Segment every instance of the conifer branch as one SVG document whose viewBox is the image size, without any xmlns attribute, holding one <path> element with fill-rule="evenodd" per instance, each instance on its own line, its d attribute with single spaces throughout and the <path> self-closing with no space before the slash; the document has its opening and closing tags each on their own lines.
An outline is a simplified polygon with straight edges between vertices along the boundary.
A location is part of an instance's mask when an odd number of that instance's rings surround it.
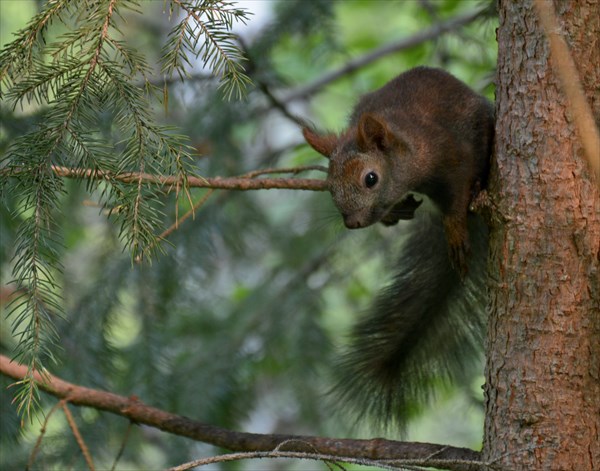
<svg viewBox="0 0 600 471">
<path fill-rule="evenodd" d="M 0 83 L 6 83 L 4 82 L 13 83 L 10 79 L 11 72 L 16 70 L 20 72 L 33 62 L 34 48 L 36 42 L 43 33 L 51 20 L 67 7 L 68 1 L 61 1 L 49 2 L 46 9 L 34 17 L 30 22 L 27 27 L 23 29 L 17 34 L 17 38 L 11 43 L 5 47 L 0 55 Z"/>
<path fill-rule="evenodd" d="M 234 22 L 239 21 L 245 24 L 248 14 L 245 10 L 233 7 L 232 3 L 226 0 L 205 0 L 198 2 L 190 2 L 183 0 L 171 0 L 171 7 L 176 4 L 185 14 L 185 18 L 169 33 L 169 40 L 163 51 L 163 71 L 171 76 L 175 70 L 182 79 L 188 75 L 185 65 L 192 66 L 186 56 L 186 51 L 192 52 L 197 58 L 200 56 L 205 66 L 209 66 L 220 79 L 220 86 L 225 90 L 225 95 L 229 100 L 234 94 L 238 99 L 244 95 L 246 87 L 250 82 L 249 77 L 245 74 L 241 63 L 244 59 L 235 43 L 235 36 L 231 31 Z M 204 42 L 199 42 L 202 37 Z"/>
<path fill-rule="evenodd" d="M 19 340 L 16 357 L 30 366 L 30 371 L 44 371 L 46 361 L 53 358 L 53 350 L 58 347 L 58 335 L 54 327 L 54 319 L 63 313 L 58 279 L 62 271 L 59 252 L 61 242 L 54 227 L 64 182 L 53 168 L 88 168 L 90 175 L 102 175 L 102 179 L 88 178 L 88 190 L 99 189 L 102 205 L 117 209 L 112 212 L 120 227 L 120 235 L 135 257 L 159 246 L 156 233 L 162 217 L 158 202 L 163 190 L 155 185 L 147 185 L 147 175 L 174 174 L 178 193 L 188 196 L 187 177 L 190 167 L 190 148 L 185 138 L 154 122 L 149 99 L 152 88 L 147 79 L 150 70 L 143 56 L 113 36 L 120 34 L 117 23 L 121 9 L 136 7 L 133 0 L 102 0 L 73 2 L 68 0 L 54 0 L 47 3 L 43 11 L 0 52 L 0 92 L 13 108 L 33 101 L 44 108 L 43 117 L 34 130 L 15 139 L 5 155 L 1 173 L 3 193 L 22 195 L 18 209 L 22 222 L 17 236 L 13 273 L 16 290 L 21 293 L 8 308 L 13 330 Z M 202 24 L 202 33 L 207 41 L 203 46 L 186 34 L 186 51 L 204 55 L 213 69 L 239 84 L 244 82 L 239 62 L 240 57 L 231 40 L 230 30 L 234 21 L 245 21 L 245 11 L 233 8 L 226 0 L 205 0 L 201 2 L 172 0 Z M 36 383 L 30 376 L 22 380 L 16 396 L 19 410 L 27 415 L 37 407 Z M 67 29 L 51 44 L 45 43 L 45 33 L 52 21 L 61 21 Z M 109 121 L 115 142 L 108 142 L 101 130 Z M 132 79 L 139 76 L 144 80 L 144 88 L 135 86 Z M 122 174 L 127 175 L 129 180 L 116 177 Z"/>
<path fill-rule="evenodd" d="M 60 245 L 54 233 L 52 211 L 57 205 L 57 200 L 62 190 L 61 183 L 49 168 L 53 157 L 59 151 L 69 133 L 73 119 L 95 70 L 114 10 L 115 0 L 109 0 L 104 16 L 100 15 L 100 5 L 96 12 L 103 21 L 98 31 L 98 38 L 87 66 L 87 72 L 79 82 L 66 80 L 58 82 L 54 91 L 56 106 L 50 113 L 49 124 L 41 125 L 39 131 L 22 138 L 9 154 L 8 169 L 15 165 L 15 161 L 32 163 L 33 171 L 28 175 L 23 175 L 19 183 L 25 185 L 28 196 L 21 212 L 33 211 L 33 217 L 24 218 L 15 253 L 15 281 L 18 288 L 27 288 L 20 301 L 11 303 L 12 313 L 18 313 L 13 320 L 13 330 L 20 338 L 17 355 L 29 365 L 29 376 L 20 383 L 22 387 L 16 395 L 19 411 L 28 417 L 39 405 L 37 399 L 37 384 L 32 378 L 33 371 L 44 371 L 44 360 L 53 358 L 52 348 L 58 340 L 53 317 L 62 315 L 62 308 L 57 291 L 56 275 L 62 270 L 55 247 Z M 34 28 L 29 31 L 24 42 L 29 51 L 24 63 L 14 69 L 26 74 L 25 79 L 18 85 L 19 75 L 10 78 L 15 84 L 12 93 L 18 99 L 33 92 L 27 74 L 39 72 L 35 70 L 26 72 L 26 65 L 32 65 L 31 54 L 34 39 L 45 26 L 51 15 L 47 12 Z M 45 69 L 50 72 L 51 78 L 39 82 L 47 86 L 55 82 L 54 72 L 40 61 L 38 65 L 42 76 Z M 2 51 L 2 56 L 13 54 L 18 57 L 20 49 L 18 45 Z M 31 144 L 33 140 L 39 145 L 31 157 Z M 7 67 L 2 72 L 9 74 L 11 69 Z M 47 99 L 50 94 L 41 92 Z M 76 71 L 75 78 L 80 78 Z"/>
<path fill-rule="evenodd" d="M 325 179 L 281 178 L 254 178 L 263 174 L 284 173 L 298 173 L 309 170 L 325 170 L 321 165 L 283 169 L 268 169 L 260 170 L 236 177 L 203 177 L 187 175 L 187 187 L 194 188 L 204 188 L 246 191 L 250 190 L 281 189 L 319 191 L 327 191 L 327 185 Z M 128 184 L 138 185 L 139 183 L 172 187 L 176 188 L 181 185 L 181 177 L 175 176 L 164 176 L 141 172 L 113 173 L 99 170 L 78 168 L 71 168 L 59 166 L 52 166 L 52 170 L 56 176 L 68 178 L 83 179 L 116 181 Z"/>
</svg>

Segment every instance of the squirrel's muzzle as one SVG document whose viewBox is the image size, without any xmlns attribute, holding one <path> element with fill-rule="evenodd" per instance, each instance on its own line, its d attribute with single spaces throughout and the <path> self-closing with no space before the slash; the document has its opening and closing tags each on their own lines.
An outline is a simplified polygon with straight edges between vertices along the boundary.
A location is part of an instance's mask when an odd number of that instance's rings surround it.
<svg viewBox="0 0 600 471">
<path fill-rule="evenodd" d="M 356 229 L 368 226 L 369 225 L 359 214 L 353 213 L 355 214 L 342 214 L 343 220 L 346 228 L 351 229 Z"/>
</svg>

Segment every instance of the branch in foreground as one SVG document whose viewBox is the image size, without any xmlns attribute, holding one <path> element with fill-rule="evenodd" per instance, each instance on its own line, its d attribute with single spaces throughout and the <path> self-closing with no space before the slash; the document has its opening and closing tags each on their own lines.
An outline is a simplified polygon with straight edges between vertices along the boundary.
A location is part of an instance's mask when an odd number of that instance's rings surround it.
<svg viewBox="0 0 600 471">
<path fill-rule="evenodd" d="M 251 174 L 228 178 L 220 177 L 200 177 L 188 176 L 187 181 L 189 187 L 236 190 L 283 189 L 321 191 L 327 191 L 326 181 L 322 179 L 282 178 L 251 178 L 262 172 L 255 172 Z M 164 185 L 162 186 L 178 185 L 182 183 L 178 177 L 157 175 L 133 172 L 117 174 L 89 169 L 73 168 L 58 166 L 51 166 L 54 173 L 59 176 L 69 178 L 102 179 L 117 180 L 126 183 L 138 184 L 139 183 Z M 290 168 L 277 171 L 283 173 L 291 172 Z M 266 170 L 261 173 L 275 173 L 275 171 Z"/>
<path fill-rule="evenodd" d="M 412 459 L 390 459 L 372 460 L 363 458 L 343 457 L 318 453 L 286 451 L 279 451 L 279 449 L 287 447 L 288 443 L 284 442 L 275 451 L 261 452 L 245 452 L 226 454 L 194 460 L 168 469 L 167 471 L 185 471 L 210 464 L 253 459 L 266 459 L 285 458 L 301 460 L 320 461 L 328 463 L 328 470 L 336 469 L 331 464 L 335 463 L 339 469 L 346 469 L 339 464 L 355 464 L 363 466 L 371 466 L 396 471 L 400 469 L 418 471 L 424 466 L 429 468 L 434 466 L 438 469 L 459 469 L 457 465 L 473 466 L 473 462 L 469 460 L 438 460 L 431 456 L 420 460 Z"/>
<path fill-rule="evenodd" d="M 383 461 L 384 466 L 391 461 L 401 460 L 405 464 L 411 463 L 423 466 L 436 466 L 455 471 L 474 471 L 480 468 L 480 453 L 469 449 L 435 444 L 393 441 L 380 438 L 367 440 L 339 439 L 322 437 L 248 433 L 233 431 L 195 421 L 186 417 L 177 415 L 145 405 L 134 397 L 129 398 L 112 393 L 88 388 L 69 383 L 49 374 L 43 378 L 35 371 L 34 376 L 40 389 L 58 398 L 66 400 L 74 405 L 90 407 L 123 416 L 136 423 L 151 426 L 166 432 L 185 437 L 234 451 L 257 452 L 307 452 L 311 454 L 322 454 L 343 459 L 365 459 L 373 461 Z M 27 367 L 11 361 L 8 357 L 0 354 L 0 373 L 17 380 L 23 379 L 27 374 Z"/>
</svg>

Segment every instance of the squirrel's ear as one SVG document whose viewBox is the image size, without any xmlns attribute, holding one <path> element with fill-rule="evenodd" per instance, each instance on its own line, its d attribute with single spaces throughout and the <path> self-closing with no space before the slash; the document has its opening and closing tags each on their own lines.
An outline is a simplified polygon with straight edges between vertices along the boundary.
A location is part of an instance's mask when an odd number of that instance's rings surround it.
<svg viewBox="0 0 600 471">
<path fill-rule="evenodd" d="M 329 158 L 337 146 L 339 138 L 334 134 L 319 135 L 309 128 L 305 127 L 303 130 L 303 134 L 305 139 L 310 146 L 315 150 L 324 156 Z"/>
<path fill-rule="evenodd" d="M 376 149 L 383 150 L 391 148 L 396 143 L 396 137 L 382 118 L 368 113 L 361 115 L 359 120 L 357 132 L 357 143 L 360 150 L 364 152 L 370 150 Z"/>
</svg>

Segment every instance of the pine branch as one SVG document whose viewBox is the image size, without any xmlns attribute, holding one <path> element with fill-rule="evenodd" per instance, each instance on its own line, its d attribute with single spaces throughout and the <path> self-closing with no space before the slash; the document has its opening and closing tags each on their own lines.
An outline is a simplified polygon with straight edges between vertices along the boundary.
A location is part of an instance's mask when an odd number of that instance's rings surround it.
<svg viewBox="0 0 600 471">
<path fill-rule="evenodd" d="M 42 377 L 35 372 L 34 377 L 40 389 L 60 399 L 64 399 L 73 405 L 89 407 L 123 416 L 136 423 L 143 424 L 174 434 L 234 451 L 290 454 L 295 452 L 305 454 L 326 455 L 327 459 L 351 462 L 355 459 L 365 459 L 374 464 L 401 466 L 405 465 L 432 466 L 459 471 L 473 471 L 481 468 L 480 453 L 469 449 L 428 443 L 402 442 L 380 439 L 355 440 L 351 439 L 336 439 L 324 437 L 247 433 L 228 430 L 223 428 L 205 424 L 146 405 L 136 398 L 128 398 L 113 393 L 88 388 L 64 381 L 56 376 L 48 375 Z M 27 367 L 17 364 L 4 355 L 0 355 L 0 373 L 20 381 L 27 373 Z"/>
</svg>

